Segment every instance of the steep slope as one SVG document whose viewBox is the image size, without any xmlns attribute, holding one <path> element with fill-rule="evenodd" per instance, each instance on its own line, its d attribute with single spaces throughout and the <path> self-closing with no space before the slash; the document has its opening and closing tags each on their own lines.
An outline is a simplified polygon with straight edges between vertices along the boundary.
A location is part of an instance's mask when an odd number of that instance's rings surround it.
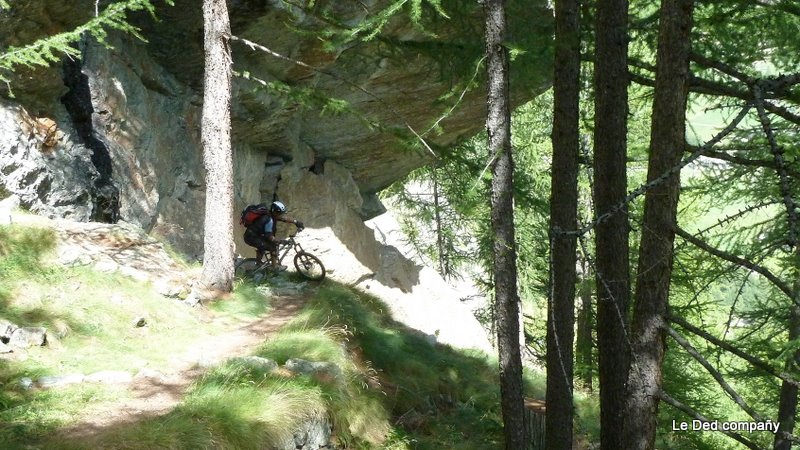
<svg viewBox="0 0 800 450">
<path fill-rule="evenodd" d="M 299 438 L 308 449 L 332 425 L 339 448 L 453 448 L 459 444 L 478 449 L 498 448 L 499 420 L 494 363 L 488 365 L 478 352 L 459 352 L 433 344 L 420 333 L 401 326 L 387 317 L 385 303 L 329 281 L 318 286 L 283 277 L 271 279 L 264 289 L 242 284 L 233 296 L 202 308 L 192 308 L 180 301 L 180 280 L 191 279 L 186 268 L 165 254 L 160 244 L 130 225 L 85 224 L 14 215 L 15 223 L 30 221 L 39 228 L 0 226 L 0 299 L 5 307 L 0 315 L 24 326 L 47 326 L 52 337 L 46 347 L 19 348 L 0 357 L 0 441 L 8 449 L 36 446 L 53 449 L 94 448 L 295 448 Z M 58 242 L 58 251 L 44 253 Z"/>
</svg>

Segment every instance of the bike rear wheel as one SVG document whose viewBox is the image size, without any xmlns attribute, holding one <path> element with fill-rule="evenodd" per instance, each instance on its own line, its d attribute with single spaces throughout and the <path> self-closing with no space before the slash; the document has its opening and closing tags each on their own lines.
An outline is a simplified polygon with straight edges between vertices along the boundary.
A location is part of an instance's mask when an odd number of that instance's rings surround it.
<svg viewBox="0 0 800 450">
<path fill-rule="evenodd" d="M 318 281 L 324 279 L 326 274 L 324 266 L 320 259 L 310 253 L 300 252 L 294 256 L 294 265 L 297 271 L 306 278 L 313 281 Z"/>
<path fill-rule="evenodd" d="M 235 266 L 235 277 L 242 279 L 249 279 L 253 277 L 262 263 L 258 259 L 254 258 L 247 258 L 238 261 Z"/>
</svg>

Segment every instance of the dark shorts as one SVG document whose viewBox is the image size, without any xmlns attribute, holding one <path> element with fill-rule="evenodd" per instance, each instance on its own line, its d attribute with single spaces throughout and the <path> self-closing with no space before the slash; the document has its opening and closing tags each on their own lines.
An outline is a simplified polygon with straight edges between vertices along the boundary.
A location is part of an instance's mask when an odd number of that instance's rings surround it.
<svg viewBox="0 0 800 450">
<path fill-rule="evenodd" d="M 277 250 L 277 243 L 269 240 L 265 235 L 260 235 L 249 230 L 247 230 L 244 235 L 244 242 L 262 252 L 274 251 Z"/>
</svg>

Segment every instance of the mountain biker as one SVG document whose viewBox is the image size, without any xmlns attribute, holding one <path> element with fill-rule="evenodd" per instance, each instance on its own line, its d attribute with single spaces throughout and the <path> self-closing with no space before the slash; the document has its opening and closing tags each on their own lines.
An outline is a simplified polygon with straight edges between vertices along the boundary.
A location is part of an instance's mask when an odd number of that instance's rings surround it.
<svg viewBox="0 0 800 450">
<path fill-rule="evenodd" d="M 278 271 L 286 269 L 286 266 L 278 265 L 278 251 L 279 244 L 285 244 L 289 241 L 278 239 L 276 235 L 277 229 L 277 221 L 294 224 L 299 232 L 305 227 L 301 221 L 293 219 L 285 215 L 287 208 L 281 201 L 275 201 L 270 205 L 269 214 L 265 214 L 254 221 L 246 230 L 244 234 L 244 242 L 256 249 L 256 258 L 261 261 L 265 253 L 269 253 L 272 269 Z"/>
</svg>

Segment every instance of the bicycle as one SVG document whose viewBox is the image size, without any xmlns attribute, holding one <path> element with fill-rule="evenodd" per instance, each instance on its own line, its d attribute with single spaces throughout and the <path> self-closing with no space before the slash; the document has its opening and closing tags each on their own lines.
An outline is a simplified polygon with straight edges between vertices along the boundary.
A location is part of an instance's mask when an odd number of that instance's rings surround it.
<svg viewBox="0 0 800 450">
<path fill-rule="evenodd" d="M 319 258 L 305 251 L 300 244 L 295 239 L 296 234 L 292 234 L 286 239 L 286 243 L 280 244 L 278 251 L 279 255 L 278 260 L 278 266 L 292 249 L 296 254 L 293 260 L 293 263 L 298 273 L 309 280 L 316 281 L 320 281 L 325 278 L 326 272 L 324 265 Z M 254 278 L 259 274 L 265 275 L 270 272 L 275 273 L 268 255 L 263 262 L 255 258 L 247 258 L 239 260 L 235 263 L 235 275 L 240 278 Z"/>
</svg>

